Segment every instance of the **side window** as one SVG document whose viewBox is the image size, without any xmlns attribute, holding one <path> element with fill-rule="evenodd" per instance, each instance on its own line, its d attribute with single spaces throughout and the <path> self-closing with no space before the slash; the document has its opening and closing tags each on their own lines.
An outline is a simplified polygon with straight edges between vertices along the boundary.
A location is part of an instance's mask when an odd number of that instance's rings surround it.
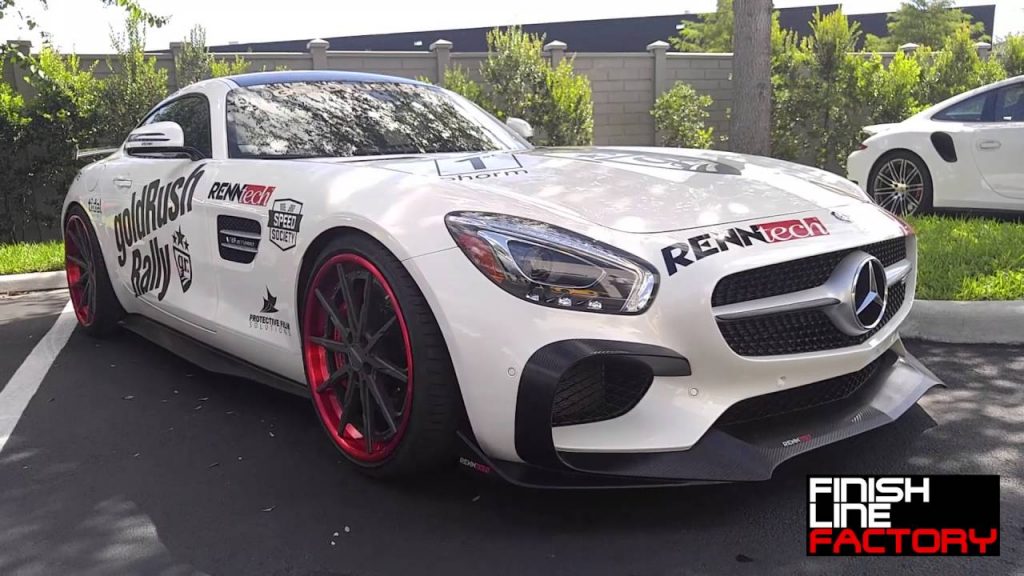
<svg viewBox="0 0 1024 576">
<path fill-rule="evenodd" d="M 209 106 L 205 98 L 198 96 L 187 96 L 170 103 L 154 112 L 144 123 L 148 125 L 156 122 L 167 121 L 175 122 L 180 125 L 183 131 L 185 144 L 198 150 L 208 157 L 212 157 L 211 122 Z"/>
<path fill-rule="evenodd" d="M 934 115 L 931 119 L 941 121 L 972 122 L 982 122 L 985 117 L 985 109 L 992 93 L 990 92 L 975 96 L 966 100 L 952 105 Z"/>
<path fill-rule="evenodd" d="M 994 120 L 997 122 L 1024 122 L 1024 83 L 1019 83 L 1001 88 L 998 92 L 996 98 Z"/>
</svg>

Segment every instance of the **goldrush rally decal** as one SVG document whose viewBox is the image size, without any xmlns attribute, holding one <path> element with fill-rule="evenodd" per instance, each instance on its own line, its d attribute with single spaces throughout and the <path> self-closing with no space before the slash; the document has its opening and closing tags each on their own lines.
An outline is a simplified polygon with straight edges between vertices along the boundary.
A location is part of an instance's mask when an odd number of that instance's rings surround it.
<svg viewBox="0 0 1024 576">
<path fill-rule="evenodd" d="M 160 241 L 155 233 L 171 222 L 192 211 L 192 202 L 195 190 L 204 173 L 203 166 L 198 166 L 188 177 L 181 177 L 164 185 L 157 179 L 144 186 L 138 193 L 133 192 L 128 206 L 114 218 L 115 241 L 118 254 L 118 265 L 123 268 L 128 260 L 128 250 L 131 250 L 131 285 L 135 297 L 157 290 L 157 299 L 162 301 L 167 292 L 171 277 L 171 247 L 169 243 Z M 187 291 L 186 284 L 191 285 L 191 265 L 186 275 L 181 273 L 179 261 L 179 272 L 183 290 Z M 135 248 L 135 244 L 143 242 L 145 246 Z"/>
</svg>

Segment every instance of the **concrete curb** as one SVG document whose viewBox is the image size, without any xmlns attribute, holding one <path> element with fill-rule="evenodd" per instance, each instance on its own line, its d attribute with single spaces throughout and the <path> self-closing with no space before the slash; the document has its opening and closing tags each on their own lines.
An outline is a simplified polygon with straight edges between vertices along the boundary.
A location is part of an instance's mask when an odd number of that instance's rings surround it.
<svg viewBox="0 0 1024 576">
<path fill-rule="evenodd" d="M 67 287 L 66 275 L 64 271 L 48 272 L 10 275 L 0 275 L 0 294 L 8 293 L 27 292 L 60 289 Z"/>
<path fill-rule="evenodd" d="M 981 301 L 975 302 L 918 300 L 914 302 L 912 310 L 900 329 L 902 337 L 947 343 L 964 344 L 1024 344 L 1024 300 L 1004 301 Z"/>
<path fill-rule="evenodd" d="M 990 301 L 970 302 L 917 300 L 900 330 L 901 335 L 906 338 L 957 344 L 1024 344 L 1024 300 L 1010 301 Z M 60 289 L 66 288 L 66 277 L 63 271 L 0 276 L 0 294 Z"/>
</svg>

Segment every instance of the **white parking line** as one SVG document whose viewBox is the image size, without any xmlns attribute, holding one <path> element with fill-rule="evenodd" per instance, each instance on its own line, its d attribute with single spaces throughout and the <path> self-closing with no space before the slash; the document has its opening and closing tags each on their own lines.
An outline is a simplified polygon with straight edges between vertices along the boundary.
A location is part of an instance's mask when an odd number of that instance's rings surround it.
<svg viewBox="0 0 1024 576">
<path fill-rule="evenodd" d="M 65 346 L 77 323 L 76 317 L 70 300 L 63 309 L 55 323 L 32 351 L 0 392 L 0 452 L 1 454 L 14 429 L 60 351 Z"/>
</svg>

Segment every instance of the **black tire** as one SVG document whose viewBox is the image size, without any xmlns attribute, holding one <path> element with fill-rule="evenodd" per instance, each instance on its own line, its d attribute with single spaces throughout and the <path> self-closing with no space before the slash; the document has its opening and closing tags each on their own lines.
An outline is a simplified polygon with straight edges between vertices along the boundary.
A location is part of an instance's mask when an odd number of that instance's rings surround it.
<svg viewBox="0 0 1024 576">
<path fill-rule="evenodd" d="M 64 226 L 65 254 L 65 267 L 68 278 L 69 292 L 80 326 L 88 335 L 99 338 L 110 335 L 118 329 L 118 324 L 124 316 L 125 312 L 112 288 L 105 261 L 96 234 L 89 217 L 79 205 L 73 205 L 66 214 Z"/>
<path fill-rule="evenodd" d="M 882 156 L 873 166 L 868 178 L 867 187 L 868 193 L 878 205 L 898 216 L 905 216 L 928 213 L 932 210 L 933 194 L 933 185 L 931 175 L 925 162 L 918 156 L 908 151 L 893 151 Z"/>
<path fill-rule="evenodd" d="M 456 447 L 456 432 L 463 410 L 457 383 L 448 350 L 435 318 L 421 291 L 400 261 L 383 246 L 369 237 L 358 233 L 343 233 L 332 239 L 319 253 L 306 281 L 299 301 L 304 361 L 315 412 L 329 438 L 344 456 L 362 471 L 378 478 L 403 478 L 438 468 L 453 461 Z M 384 454 L 385 442 L 380 443 L 382 454 L 373 454 L 374 432 L 365 435 L 366 421 L 359 423 L 359 441 L 349 438 L 347 419 L 360 416 L 347 416 L 338 423 L 346 409 L 327 406 L 332 394 L 340 406 L 353 382 L 358 382 L 347 412 L 355 415 L 357 400 L 364 419 L 363 405 L 363 387 L 379 387 L 372 400 L 370 430 L 376 430 L 386 404 L 379 399 L 384 392 L 402 390 L 402 380 L 374 366 L 378 355 L 387 355 L 392 366 L 399 369 L 402 357 L 412 360 L 411 379 L 405 380 L 406 391 L 411 398 L 402 400 L 410 415 L 392 413 L 405 423 L 397 437 L 386 442 L 398 442 Z M 350 339 L 360 347 L 355 356 L 311 342 L 312 337 L 333 332 L 339 341 L 346 340 L 340 329 L 335 329 L 335 319 L 351 327 Z M 330 371 L 331 357 L 338 364 L 351 367 L 359 376 L 345 375 L 323 392 L 316 389 L 325 386 L 324 376 L 341 370 Z M 333 295 L 330 290 L 330 275 L 341 277 L 337 270 L 340 266 L 344 275 Z M 386 335 L 364 349 L 363 343 L 381 329 L 386 330 Z M 323 320 L 324 301 L 329 301 L 337 315 Z M 347 301 L 340 286 L 342 282 L 349 284 L 351 303 Z M 364 273 L 364 260 L 379 272 L 380 279 L 367 267 Z M 395 407 L 395 397 L 388 395 L 386 403 L 391 408 Z M 357 300 L 371 302 L 368 313 Z M 398 306 L 391 305 L 387 290 L 392 292 Z M 352 447 L 365 442 L 366 451 Z M 367 290 L 365 298 L 359 295 L 360 286 Z M 317 299 L 316 290 L 320 291 L 323 300 Z M 390 312 L 396 320 L 386 320 Z"/>
</svg>

